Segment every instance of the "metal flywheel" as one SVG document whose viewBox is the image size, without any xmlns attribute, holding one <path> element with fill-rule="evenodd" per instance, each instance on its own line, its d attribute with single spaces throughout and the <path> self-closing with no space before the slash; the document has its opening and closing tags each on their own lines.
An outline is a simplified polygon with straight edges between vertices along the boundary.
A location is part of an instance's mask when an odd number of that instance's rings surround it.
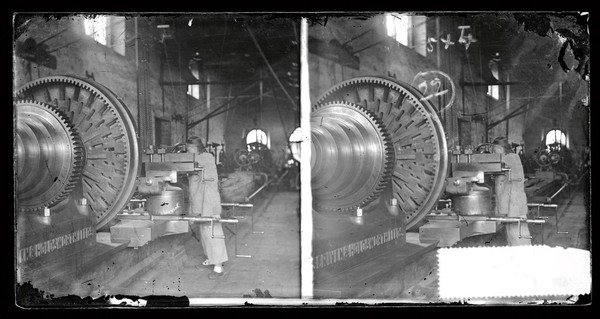
<svg viewBox="0 0 600 319">
<path fill-rule="evenodd" d="M 66 116 L 53 106 L 41 102 L 30 100 L 21 100 L 15 102 L 17 122 L 15 136 L 17 162 L 16 169 L 17 177 L 18 207 L 20 211 L 34 211 L 52 207 L 68 197 L 75 184 L 81 175 L 83 164 L 83 147 L 80 137 Z"/>
<path fill-rule="evenodd" d="M 318 110 L 332 103 L 351 105 L 349 109 L 356 110 L 358 106 L 370 112 L 371 120 L 381 124 L 374 134 L 378 137 L 365 141 L 366 132 L 356 135 L 347 134 L 347 142 L 343 142 L 354 147 L 365 147 L 368 154 L 379 153 L 387 147 L 383 140 L 388 139 L 392 146 L 392 156 L 387 155 L 382 157 L 391 162 L 391 182 L 392 192 L 406 216 L 406 226 L 408 230 L 417 224 L 433 207 L 443 192 L 448 166 L 448 153 L 445 135 L 443 128 L 434 108 L 422 95 L 419 91 L 408 84 L 396 80 L 379 77 L 359 77 L 342 82 L 327 90 L 316 102 L 311 115 L 311 130 L 315 136 L 315 123 L 319 117 Z M 363 188 L 369 186 L 364 184 L 353 184 L 347 187 L 356 195 L 349 195 L 356 198 L 363 197 Z M 385 182 L 386 169 L 370 171 L 371 179 L 380 179 Z M 348 163 L 348 158 L 340 158 L 338 162 L 330 165 L 356 167 Z M 351 173 L 349 169 L 345 173 L 364 174 L 358 171 Z M 347 124 L 360 129 L 362 125 Z M 356 120 L 359 116 L 349 115 Z M 340 180 L 345 178 L 339 175 Z"/>
<path fill-rule="evenodd" d="M 25 100 L 50 106 L 61 111 L 81 139 L 84 161 L 81 173 L 84 195 L 96 217 L 96 229 L 100 229 L 111 220 L 124 208 L 134 191 L 136 179 L 139 172 L 139 153 L 135 127 L 132 117 L 124 103 L 109 89 L 98 83 L 72 76 L 49 76 L 27 83 L 15 93 L 16 100 Z M 17 122 L 20 123 L 25 113 L 25 104 L 17 104 Z"/>
<path fill-rule="evenodd" d="M 311 115 L 311 134 L 312 138 L 311 159 L 311 165 L 312 175 L 311 182 L 313 201 L 321 212 L 331 212 L 338 213 L 351 212 L 372 202 L 383 190 L 389 181 L 393 163 L 393 149 L 387 132 L 377 117 L 363 107 L 356 104 L 342 101 L 332 101 L 314 106 Z"/>
</svg>

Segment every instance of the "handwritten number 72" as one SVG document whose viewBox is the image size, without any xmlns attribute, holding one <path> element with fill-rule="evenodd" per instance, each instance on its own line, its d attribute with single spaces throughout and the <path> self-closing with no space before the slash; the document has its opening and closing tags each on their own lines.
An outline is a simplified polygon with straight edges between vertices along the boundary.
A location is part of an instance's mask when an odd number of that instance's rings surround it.
<svg viewBox="0 0 600 319">
<path fill-rule="evenodd" d="M 422 92 L 424 96 L 421 100 L 428 100 L 434 97 L 444 95 L 449 92 L 446 90 L 440 91 L 441 85 L 441 81 L 440 79 L 436 77 L 430 81 L 428 85 L 426 80 L 424 80 L 418 84 L 418 89 Z M 431 89 L 431 93 L 428 93 L 429 89 L 430 87 Z"/>
</svg>

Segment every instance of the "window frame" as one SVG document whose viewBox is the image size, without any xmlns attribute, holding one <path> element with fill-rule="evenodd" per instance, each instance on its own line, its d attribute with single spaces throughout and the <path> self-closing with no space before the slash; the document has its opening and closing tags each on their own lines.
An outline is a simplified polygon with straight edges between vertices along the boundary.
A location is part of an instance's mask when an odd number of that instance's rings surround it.
<svg viewBox="0 0 600 319">
<path fill-rule="evenodd" d="M 500 85 L 488 85 L 488 89 L 486 93 L 487 96 L 494 99 L 495 100 L 500 100 Z M 493 88 L 496 88 L 494 91 Z M 495 92 L 496 94 L 493 93 Z"/>
<path fill-rule="evenodd" d="M 423 56 L 427 57 L 427 17 L 419 15 L 409 15 L 393 13 L 387 13 L 384 18 L 384 23 L 386 31 L 386 35 L 408 48 L 413 50 Z"/>
<path fill-rule="evenodd" d="M 97 15 L 92 18 L 84 18 L 83 22 L 84 34 L 92 39 L 96 42 L 110 49 L 121 56 L 126 56 L 126 16 Z M 106 20 L 102 23 L 96 20 Z M 116 25 L 120 28 L 115 28 Z"/>
<path fill-rule="evenodd" d="M 544 141 L 545 145 L 547 148 L 552 144 L 558 143 L 561 147 L 565 146 L 564 147 L 568 148 L 568 141 L 567 134 L 561 130 L 557 128 L 555 128 L 548 130 L 549 131 L 545 134 Z M 549 136 L 554 138 L 553 142 L 549 144 Z M 557 132 L 561 133 L 560 134 L 557 141 L 557 136 L 556 132 Z M 553 132 L 555 133 L 551 136 L 551 132 L 552 134 Z"/>
<path fill-rule="evenodd" d="M 270 148 L 270 142 L 269 135 L 263 130 L 259 128 L 254 128 L 247 133 L 246 132 L 245 140 L 246 146 L 247 146 L 252 143 L 259 143 L 265 145 L 269 150 Z M 254 132 L 261 132 L 261 138 L 263 135 L 266 140 L 263 144 L 262 139 L 259 140 L 257 136 L 255 141 L 249 142 L 249 138 L 251 133 L 253 133 Z"/>
<path fill-rule="evenodd" d="M 188 89 L 186 93 L 189 96 L 197 100 L 200 100 L 200 85 L 198 84 L 188 84 Z"/>
</svg>

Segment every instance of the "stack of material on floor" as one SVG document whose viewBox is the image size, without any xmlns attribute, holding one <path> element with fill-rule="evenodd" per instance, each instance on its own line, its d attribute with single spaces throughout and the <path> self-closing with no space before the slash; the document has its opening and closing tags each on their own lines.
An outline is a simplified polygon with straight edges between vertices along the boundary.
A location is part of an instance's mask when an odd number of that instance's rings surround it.
<svg viewBox="0 0 600 319">
<path fill-rule="evenodd" d="M 568 181 L 568 176 L 565 174 L 557 174 L 552 171 L 536 171 L 535 175 L 530 177 L 524 184 L 528 202 L 533 203 L 540 203 L 547 202 L 548 197 L 551 196 L 562 186 Z"/>
<path fill-rule="evenodd" d="M 238 171 L 228 174 L 227 178 L 221 181 L 220 188 L 221 186 L 221 201 L 225 203 L 238 202 L 247 202 L 246 198 L 249 196 L 262 184 L 261 181 L 264 177 L 257 175 L 252 172 L 246 171 Z"/>
</svg>

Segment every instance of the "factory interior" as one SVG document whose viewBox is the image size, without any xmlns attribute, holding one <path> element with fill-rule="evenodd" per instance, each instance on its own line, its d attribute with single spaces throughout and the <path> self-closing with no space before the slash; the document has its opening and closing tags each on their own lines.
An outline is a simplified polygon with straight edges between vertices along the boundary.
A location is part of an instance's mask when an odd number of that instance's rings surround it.
<svg viewBox="0 0 600 319">
<path fill-rule="evenodd" d="M 294 14 L 278 13 L 84 14 L 16 14 L 14 20 L 13 95 L 15 259 L 14 266 L 16 305 L 24 308 L 69 307 L 86 300 L 87 305 L 138 306 L 142 300 L 169 300 L 160 304 L 201 306 L 259 304 L 297 305 L 327 304 L 328 300 L 391 301 L 399 303 L 444 303 L 439 255 L 452 248 L 531 246 L 568 248 L 591 255 L 591 186 L 589 34 L 586 13 L 384 13 Z M 509 296 L 501 301 L 524 304 L 541 296 Z M 569 294 L 555 293 L 557 300 L 574 300 Z M 507 205 L 501 186 L 511 188 Z"/>
</svg>

